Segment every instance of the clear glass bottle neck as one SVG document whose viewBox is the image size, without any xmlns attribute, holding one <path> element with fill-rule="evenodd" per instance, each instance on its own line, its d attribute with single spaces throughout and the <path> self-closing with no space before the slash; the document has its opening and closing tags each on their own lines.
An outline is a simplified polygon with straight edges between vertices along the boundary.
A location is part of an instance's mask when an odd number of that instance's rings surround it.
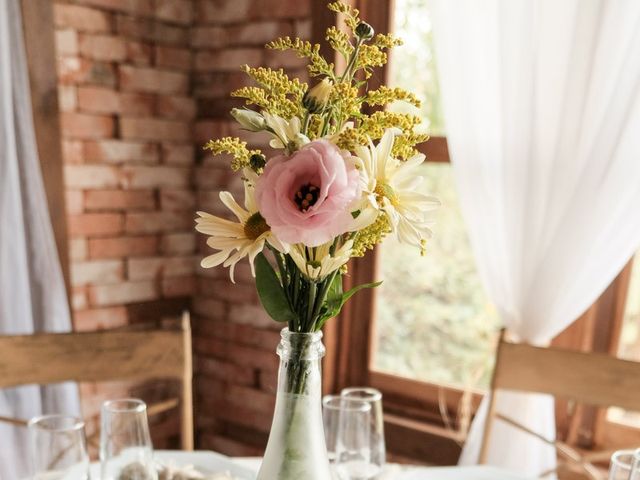
<svg viewBox="0 0 640 480">
<path fill-rule="evenodd" d="M 322 331 L 317 332 L 305 333 L 290 332 L 287 327 L 281 331 L 281 340 L 276 351 L 283 361 L 291 359 L 311 361 L 319 360 L 324 356 L 326 351 L 322 341 Z"/>
</svg>

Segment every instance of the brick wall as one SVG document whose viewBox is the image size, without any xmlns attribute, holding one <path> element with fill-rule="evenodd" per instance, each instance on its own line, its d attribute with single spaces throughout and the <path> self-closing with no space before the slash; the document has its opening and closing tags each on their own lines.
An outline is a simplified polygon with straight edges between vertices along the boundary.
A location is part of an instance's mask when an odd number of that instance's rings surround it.
<svg viewBox="0 0 640 480">
<path fill-rule="evenodd" d="M 199 209 L 225 215 L 217 194 L 224 189 L 240 195 L 241 183 L 237 175 L 231 175 L 224 158 L 209 159 L 200 148 L 211 137 L 240 133 L 230 121 L 229 110 L 235 104 L 227 94 L 248 81 L 238 67 L 243 64 L 277 66 L 305 79 L 304 63 L 293 56 L 264 50 L 263 43 L 282 35 L 311 36 L 310 0 L 54 0 L 60 103 L 70 245 L 72 292 L 75 329 L 82 330 L 117 327 L 137 321 L 177 313 L 186 306 L 192 305 L 196 375 L 197 446 L 235 455 L 260 454 L 265 445 L 273 408 L 277 363 L 275 352 L 279 327 L 260 309 L 247 263 L 237 266 L 236 285 L 232 286 L 224 269 L 202 270 L 196 264 L 208 248 L 193 232 L 194 210 Z M 131 385 L 83 385 L 82 391 L 85 416 L 94 418 L 100 401 L 137 388 Z M 167 436 L 176 430 L 171 426 L 161 429 Z"/>
<path fill-rule="evenodd" d="M 194 1 L 187 0 L 55 0 L 54 9 L 59 86 L 59 95 L 66 188 L 74 323 L 77 330 L 118 327 L 136 321 L 177 313 L 188 304 L 196 289 L 196 239 L 192 228 L 196 197 L 192 184 L 194 157 L 192 131 L 197 106 L 191 94 L 193 55 L 189 47 Z M 132 392 L 136 385 L 82 385 L 83 409 L 92 426 L 102 400 Z"/>
</svg>

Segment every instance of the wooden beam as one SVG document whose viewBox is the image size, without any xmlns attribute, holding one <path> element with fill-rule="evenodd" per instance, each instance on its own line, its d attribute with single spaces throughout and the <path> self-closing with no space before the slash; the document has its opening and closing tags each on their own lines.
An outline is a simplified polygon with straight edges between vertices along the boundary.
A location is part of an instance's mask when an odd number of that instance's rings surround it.
<svg viewBox="0 0 640 480">
<path fill-rule="evenodd" d="M 43 180 L 59 257 L 68 294 L 70 299 L 69 264 L 63 170 L 57 87 L 56 59 L 53 10 L 53 2 L 49 0 L 21 0 L 22 16 L 33 112 L 34 125 Z"/>
</svg>

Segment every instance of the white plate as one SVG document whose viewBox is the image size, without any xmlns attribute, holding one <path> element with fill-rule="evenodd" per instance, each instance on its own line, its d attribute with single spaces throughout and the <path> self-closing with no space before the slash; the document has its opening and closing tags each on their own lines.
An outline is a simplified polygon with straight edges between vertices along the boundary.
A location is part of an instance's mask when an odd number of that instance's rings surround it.
<svg viewBox="0 0 640 480">
<path fill-rule="evenodd" d="M 418 468 L 398 475 L 397 480 L 526 480 L 526 477 L 507 471 L 501 469 L 485 466 L 479 466 L 475 467 L 446 467 Z"/>
<path fill-rule="evenodd" d="M 190 452 L 178 451 L 156 450 L 153 455 L 157 461 L 162 464 L 167 464 L 172 461 L 179 466 L 193 465 L 199 471 L 205 474 L 220 473 L 229 472 L 236 480 L 255 480 L 256 474 L 244 467 L 237 464 L 228 457 L 220 454 L 209 451 L 196 451 Z M 99 463 L 91 465 L 91 476 L 92 480 L 100 480 L 100 470 Z"/>
</svg>

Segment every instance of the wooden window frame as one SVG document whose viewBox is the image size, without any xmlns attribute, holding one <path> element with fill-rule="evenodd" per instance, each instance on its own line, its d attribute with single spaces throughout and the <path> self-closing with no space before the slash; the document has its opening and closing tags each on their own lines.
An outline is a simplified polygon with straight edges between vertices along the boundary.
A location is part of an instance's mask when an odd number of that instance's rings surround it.
<svg viewBox="0 0 640 480">
<path fill-rule="evenodd" d="M 425 461 L 436 464 L 451 464 L 456 462 L 465 439 L 453 421 L 454 428 L 447 428 L 442 419 L 444 414 L 454 420 L 462 399 L 465 394 L 471 413 L 475 414 L 484 393 L 480 391 L 465 392 L 462 388 L 453 385 L 433 384 L 373 370 L 373 355 L 376 350 L 375 318 L 376 314 L 375 289 L 361 291 L 349 302 L 338 320 L 329 324 L 325 332 L 326 343 L 330 347 L 325 369 L 325 389 L 334 392 L 350 385 L 369 385 L 381 390 L 385 399 L 385 419 L 388 439 L 393 453 L 400 458 Z M 553 344 L 580 350 L 616 354 L 622 325 L 631 269 L 630 261 L 606 290 L 580 318 L 554 339 Z M 562 400 L 557 400 L 557 420 L 559 437 L 572 444 L 583 448 L 616 447 L 628 447 L 637 442 L 640 430 L 616 424 L 606 420 L 606 409 L 585 407 L 573 408 Z M 382 0 L 374 2 L 363 0 L 351 0 L 351 4 L 360 10 L 362 15 L 377 31 L 391 31 L 393 23 L 394 0 Z M 356 285 L 369 282 L 379 277 L 380 257 L 375 250 L 365 257 L 351 262 L 347 284 Z M 430 163 L 450 163 L 446 136 L 435 136 L 419 147 Z M 323 5 L 315 5 L 313 38 L 321 44 L 325 28 L 334 21 L 332 14 L 327 15 Z M 369 81 L 369 87 L 374 88 L 387 80 L 388 70 L 384 69 Z"/>
</svg>

